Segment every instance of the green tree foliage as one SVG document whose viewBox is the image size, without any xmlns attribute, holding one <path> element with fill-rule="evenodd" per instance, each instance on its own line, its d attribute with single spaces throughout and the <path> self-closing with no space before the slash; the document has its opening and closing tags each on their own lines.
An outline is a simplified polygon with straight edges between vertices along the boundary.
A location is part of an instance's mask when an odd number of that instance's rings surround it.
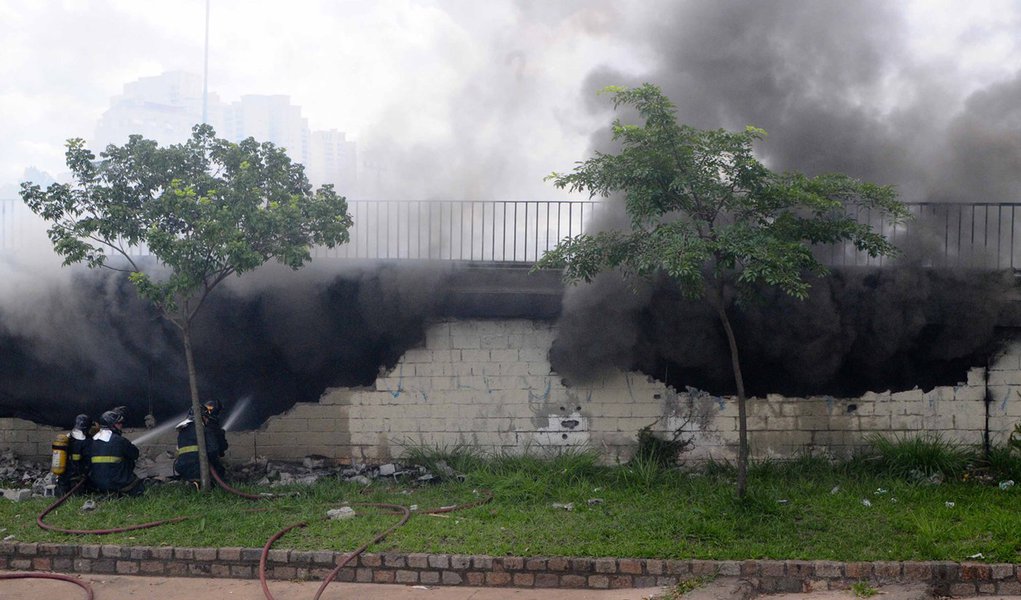
<svg viewBox="0 0 1021 600">
<path fill-rule="evenodd" d="M 250 138 L 236 144 L 217 137 L 209 125 L 196 125 L 188 142 L 159 148 L 156 142 L 132 134 L 124 146 L 109 145 L 98 160 L 79 138 L 67 142 L 66 162 L 73 176 L 72 184 L 53 184 L 45 189 L 23 182 L 21 196 L 28 206 L 50 223 L 48 235 L 65 265 L 84 262 L 91 268 L 103 267 L 126 272 L 141 296 L 151 301 L 182 333 L 188 368 L 192 408 L 197 416 L 201 413 L 191 342 L 191 323 L 211 291 L 228 277 L 246 272 L 274 259 L 297 270 L 310 259 L 310 245 L 334 246 L 348 241 L 352 220 L 347 211 L 347 201 L 327 185 L 313 191 L 302 166 L 291 162 L 283 149 Z M 210 488 L 202 420 L 196 417 L 203 489 Z M 148 252 L 157 264 L 139 259 Z"/>
<path fill-rule="evenodd" d="M 589 281 L 603 270 L 617 269 L 627 276 L 647 276 L 662 271 L 677 280 L 686 294 L 706 300 L 717 313 L 729 343 L 739 406 L 738 496 L 745 495 L 748 457 L 746 401 L 737 343 L 729 320 L 727 299 L 736 291 L 739 300 L 753 297 L 763 284 L 778 287 L 794 297 L 805 299 L 810 285 L 805 276 L 827 272 L 812 252 L 812 245 L 848 242 L 871 257 L 894 254 L 896 249 L 883 235 L 848 215 L 850 206 L 866 207 L 887 217 L 887 223 L 898 224 L 909 215 L 891 187 L 872 184 L 837 174 L 809 177 L 799 173 L 777 173 L 764 166 L 753 154 L 753 144 L 765 136 L 763 130 L 748 126 L 744 131 L 702 130 L 677 123 L 675 107 L 656 85 L 646 84 L 638 88 L 610 87 L 603 91 L 612 94 L 615 108 L 633 107 L 645 123 L 637 125 L 614 120 L 612 130 L 620 153 L 600 153 L 578 164 L 571 173 L 553 173 L 549 177 L 557 187 L 598 196 L 623 195 L 630 228 L 581 234 L 564 240 L 541 258 L 536 268 L 560 268 L 567 282 Z"/>
</svg>

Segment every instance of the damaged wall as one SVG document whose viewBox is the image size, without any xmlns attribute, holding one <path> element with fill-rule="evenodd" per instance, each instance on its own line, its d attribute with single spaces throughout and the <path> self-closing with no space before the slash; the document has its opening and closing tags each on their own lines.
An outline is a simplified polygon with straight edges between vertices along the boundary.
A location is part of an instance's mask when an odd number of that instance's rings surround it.
<svg viewBox="0 0 1021 600">
<path fill-rule="evenodd" d="M 482 451 L 515 453 L 564 447 L 596 449 L 608 463 L 629 459 L 640 428 L 650 425 L 661 433 L 681 428 L 695 441 L 687 459 L 735 459 L 737 438 L 737 400 L 692 389 L 679 391 L 641 373 L 607 372 L 603 378 L 583 386 L 569 385 L 551 369 L 547 356 L 557 331 L 551 323 L 528 320 L 453 320 L 435 323 L 428 328 L 424 345 L 406 352 L 394 368 L 379 375 L 373 387 L 329 389 L 317 403 L 300 403 L 286 413 L 270 418 L 259 430 L 229 434 L 231 459 L 240 460 L 256 455 L 285 460 L 316 453 L 343 460 L 385 461 L 416 445 L 451 449 L 462 444 Z M 989 426 L 992 444 L 1002 444 L 1021 417 L 1021 344 L 1018 340 L 992 361 L 989 368 L 972 368 L 964 382 L 927 391 L 871 392 L 852 398 L 819 397 L 788 398 L 777 395 L 749 399 L 750 442 L 753 458 L 788 457 L 807 449 L 843 455 L 860 444 L 867 433 L 910 435 L 928 431 L 968 444 L 982 444 L 986 425 L 986 403 L 989 399 Z M 0 420 L 0 447 L 11 447 L 21 455 L 45 457 L 56 429 L 10 418 Z M 152 450 L 171 449 L 174 443 L 172 431 L 147 445 Z"/>
</svg>

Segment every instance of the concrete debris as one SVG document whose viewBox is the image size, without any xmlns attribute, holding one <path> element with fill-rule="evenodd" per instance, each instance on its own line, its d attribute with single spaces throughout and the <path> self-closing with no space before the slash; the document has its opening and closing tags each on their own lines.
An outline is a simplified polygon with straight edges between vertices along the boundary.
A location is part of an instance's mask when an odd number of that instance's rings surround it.
<svg viewBox="0 0 1021 600">
<path fill-rule="evenodd" d="M 1006 491 L 1015 485 L 1014 480 L 1007 480 L 1001 481 L 998 485 L 999 489 Z"/>
<path fill-rule="evenodd" d="M 4 489 L 2 492 L 5 499 L 15 502 L 19 502 L 27 500 L 32 497 L 32 489 Z"/>
<path fill-rule="evenodd" d="M 153 455 L 140 457 L 136 462 L 135 474 L 139 477 L 145 479 L 154 479 L 160 481 L 165 481 L 174 477 L 175 473 L 173 467 L 175 456 L 172 451 L 163 451 Z"/>
<path fill-rule="evenodd" d="M 304 458 L 302 464 L 307 469 L 320 469 L 324 468 L 329 460 L 328 457 L 320 455 L 309 455 Z"/>
<path fill-rule="evenodd" d="M 85 501 L 82 505 L 80 511 L 87 512 L 95 510 L 97 506 L 96 502 L 90 499 Z"/>
<path fill-rule="evenodd" d="M 49 464 L 20 460 L 11 448 L 0 451 L 0 488 L 5 488 L 4 497 L 12 500 L 16 497 L 24 499 L 23 490 L 27 489 L 28 495 L 44 495 L 47 485 L 55 484 L 55 478 L 49 471 Z"/>
<path fill-rule="evenodd" d="M 587 504 L 590 506 L 600 505 L 604 503 L 604 500 L 601 498 L 591 498 L 587 500 Z"/>
<path fill-rule="evenodd" d="M 551 508 L 561 509 L 565 510 L 569 512 L 574 510 L 574 503 L 553 503 Z"/>
<path fill-rule="evenodd" d="M 463 481 L 465 477 L 441 460 L 428 467 L 393 462 L 377 466 L 355 462 L 340 465 L 332 458 L 315 454 L 305 456 L 301 462 L 270 461 L 264 457 L 254 457 L 243 463 L 231 465 L 228 459 L 226 476 L 229 481 L 251 483 L 266 487 L 295 486 L 310 486 L 325 480 L 345 481 L 367 486 L 380 477 L 412 484 L 424 485 L 454 479 Z M 29 489 L 31 496 L 51 496 L 55 493 L 56 477 L 49 471 L 49 462 L 35 462 L 19 459 L 12 449 L 0 450 L 0 489 Z M 173 470 L 174 451 L 146 452 L 136 463 L 136 476 L 155 482 L 171 480 L 176 476 Z"/>
<path fill-rule="evenodd" d="M 357 514 L 350 506 L 345 506 L 335 509 L 331 509 L 327 511 L 327 517 L 332 520 L 339 520 L 353 518 Z"/>
</svg>

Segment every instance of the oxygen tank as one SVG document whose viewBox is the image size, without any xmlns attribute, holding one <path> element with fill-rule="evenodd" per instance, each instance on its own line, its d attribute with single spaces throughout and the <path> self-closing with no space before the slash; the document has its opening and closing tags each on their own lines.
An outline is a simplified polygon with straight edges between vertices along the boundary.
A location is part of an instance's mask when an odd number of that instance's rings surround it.
<svg viewBox="0 0 1021 600">
<path fill-rule="evenodd" d="M 59 476 L 64 474 L 66 470 L 68 457 L 69 435 L 63 434 L 58 434 L 52 445 L 51 472 L 55 475 Z"/>
</svg>

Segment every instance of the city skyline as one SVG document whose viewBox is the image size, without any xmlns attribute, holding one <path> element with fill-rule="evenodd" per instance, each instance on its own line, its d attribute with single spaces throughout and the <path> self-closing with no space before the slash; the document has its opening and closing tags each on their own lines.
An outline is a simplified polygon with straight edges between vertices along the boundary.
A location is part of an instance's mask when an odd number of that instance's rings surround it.
<svg viewBox="0 0 1021 600">
<path fill-rule="evenodd" d="M 911 0 L 895 4 L 873 0 L 834 5 L 790 0 L 767 3 L 693 0 L 567 0 L 553 4 L 539 2 L 475 3 L 458 0 L 309 1 L 290 5 L 264 0 L 237 5 L 214 0 L 210 6 L 209 89 L 232 102 L 246 95 L 287 95 L 313 130 L 344 132 L 357 146 L 364 177 L 379 198 L 469 200 L 561 199 L 570 196 L 543 180 L 550 171 L 568 169 L 606 141 L 612 106 L 596 92 L 605 85 L 659 84 L 677 105 L 680 120 L 701 128 L 758 126 L 770 134 L 756 150 L 771 168 L 812 172 L 837 171 L 897 186 L 906 200 L 1012 201 L 1021 195 L 1018 152 L 1011 141 L 1018 132 L 1021 3 L 1004 0 L 965 5 L 951 0 Z M 62 172 L 65 139 L 94 136 L 94 125 L 126 82 L 173 71 L 201 72 L 204 55 L 206 1 L 46 0 L 26 4 L 0 0 L 0 114 L 0 189 L 15 191 L 28 166 L 52 173 Z"/>
<path fill-rule="evenodd" d="M 316 185 L 331 184 L 343 194 L 360 195 L 357 186 L 357 145 L 338 129 L 312 130 L 300 107 L 284 94 L 242 94 L 238 100 L 226 102 L 215 92 L 210 92 L 208 100 L 208 121 L 220 137 L 236 142 L 249 137 L 285 148 L 293 161 L 303 164 L 312 183 Z M 164 145 L 185 142 L 195 124 L 203 122 L 203 88 L 201 75 L 185 71 L 168 71 L 158 75 L 140 78 L 124 84 L 123 92 L 111 99 L 110 106 L 99 119 L 94 134 L 88 141 L 97 152 L 109 144 L 122 145 L 134 133 Z"/>
</svg>

